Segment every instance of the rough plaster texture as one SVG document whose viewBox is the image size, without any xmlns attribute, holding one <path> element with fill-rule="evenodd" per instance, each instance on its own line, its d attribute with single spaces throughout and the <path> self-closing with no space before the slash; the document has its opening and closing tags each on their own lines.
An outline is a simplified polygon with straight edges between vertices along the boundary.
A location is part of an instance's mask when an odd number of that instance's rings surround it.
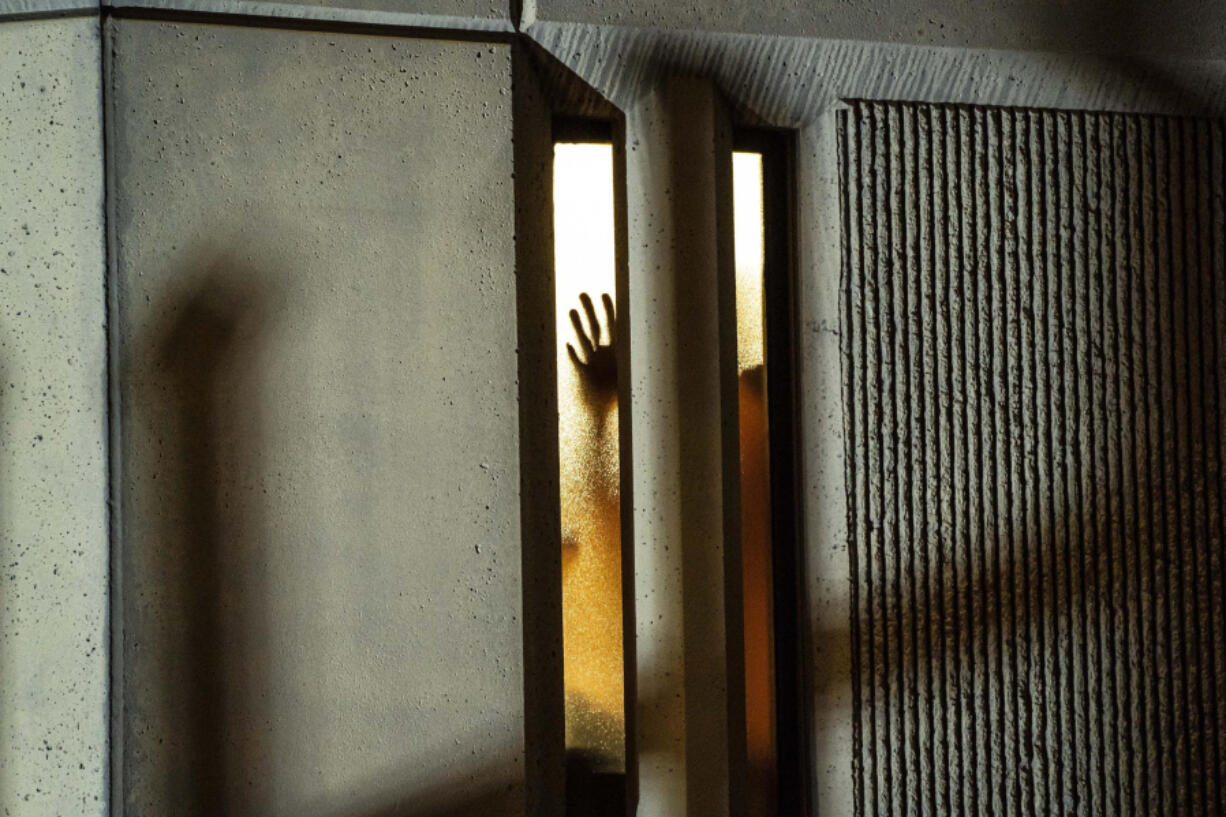
<svg viewBox="0 0 1226 817">
<path fill-rule="evenodd" d="M 1220 123 L 1205 120 L 859 102 L 840 116 L 844 241 L 843 338 L 852 651 L 854 800 L 860 814 L 1067 813 L 1101 815 L 1222 813 L 1226 764 L 1226 630 L 1222 410 L 1226 397 L 1221 354 L 1226 344 L 1224 165 L 1226 138 Z"/>
<path fill-rule="evenodd" d="M 98 25 L 96 19 L 14 22 L 0 28 L 0 565 L 0 813 L 28 815 L 105 814 L 107 644 L 106 416 L 101 134 Z"/>
<path fill-rule="evenodd" d="M 528 6 L 527 20 L 707 32 L 746 33 L 938 46 L 1060 52 L 1141 55 L 1163 54 L 1194 58 L 1226 59 L 1226 7 L 1215 0 L 1176 0 L 1172 2 L 1143 2 L 1139 0 L 1009 0 L 981 4 L 967 0 L 891 0 L 767 0 L 751 3 L 705 0 L 681 3 L 674 0 L 639 0 L 614 4 L 583 0 L 536 0 Z"/>
<path fill-rule="evenodd" d="M 128 817 L 174 813 L 255 815 L 520 814 L 524 792 L 519 469 L 509 47 L 481 44 L 112 20 L 109 123 L 120 411 L 123 679 L 121 806 Z"/>
</svg>

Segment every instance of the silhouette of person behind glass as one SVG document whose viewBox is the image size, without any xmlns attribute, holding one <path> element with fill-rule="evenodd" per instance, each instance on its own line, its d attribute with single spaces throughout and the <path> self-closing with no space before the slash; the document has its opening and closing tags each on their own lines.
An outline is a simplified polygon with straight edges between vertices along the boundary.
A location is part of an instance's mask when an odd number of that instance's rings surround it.
<svg viewBox="0 0 1226 817">
<path fill-rule="evenodd" d="M 738 383 L 742 495 L 742 536 L 744 584 L 749 805 L 752 814 L 775 814 L 774 780 L 773 633 L 769 537 L 769 465 L 767 455 L 764 367 L 759 363 L 740 372 Z M 592 431 L 590 451 L 570 453 L 574 456 L 610 457 L 614 462 L 599 464 L 590 471 L 608 482 L 587 494 L 593 499 L 573 511 L 586 517 L 571 528 L 583 534 L 565 536 L 563 582 L 577 582 L 574 567 L 580 549 L 609 549 L 620 565 L 620 529 L 615 440 L 603 438 L 616 425 L 606 422 L 616 415 L 618 376 L 616 356 L 617 320 L 611 295 L 600 295 L 605 318 L 603 327 L 591 296 L 580 293 L 580 308 L 568 311 L 577 343 L 567 343 L 567 353 L 578 375 L 579 391 L 586 409 L 584 420 Z M 583 790 L 582 799 L 590 805 L 575 813 L 595 814 L 589 803 L 608 794 L 599 773 L 606 760 L 585 746 L 568 751 L 569 785 Z M 579 691 L 568 690 L 567 722 L 578 721 L 580 733 L 597 734 L 623 730 L 625 721 L 596 706 Z M 618 576 L 611 576 L 605 587 L 567 588 L 596 607 L 620 612 L 621 588 Z M 600 660 L 599 652 L 613 645 L 588 643 L 578 663 Z M 621 813 L 612 804 L 607 813 Z M 571 611 L 582 616 L 590 611 Z"/>
<path fill-rule="evenodd" d="M 567 783 L 568 814 L 592 817 L 625 813 L 625 783 L 621 557 L 617 414 L 616 316 L 611 296 L 602 295 L 603 324 L 590 295 L 580 293 L 579 308 L 568 311 L 575 335 L 574 342 L 565 344 L 572 371 L 559 371 L 560 459 L 562 464 L 563 582 L 563 609 L 566 680 Z"/>
</svg>

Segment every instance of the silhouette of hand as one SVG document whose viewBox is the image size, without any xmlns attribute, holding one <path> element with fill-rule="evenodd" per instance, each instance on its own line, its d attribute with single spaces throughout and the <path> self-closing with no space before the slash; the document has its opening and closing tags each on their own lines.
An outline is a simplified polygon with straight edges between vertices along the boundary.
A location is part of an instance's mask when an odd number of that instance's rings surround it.
<svg viewBox="0 0 1226 817">
<path fill-rule="evenodd" d="M 608 395 L 617 394 L 617 368 L 615 352 L 616 320 L 612 298 L 608 293 L 602 294 L 601 299 L 606 314 L 607 332 L 603 332 L 591 298 L 587 293 L 581 293 L 579 298 L 591 329 L 585 329 L 578 311 L 572 308 L 569 314 L 578 342 L 584 353 L 582 358 L 572 343 L 567 344 L 568 354 L 587 384 L 598 393 Z"/>
</svg>

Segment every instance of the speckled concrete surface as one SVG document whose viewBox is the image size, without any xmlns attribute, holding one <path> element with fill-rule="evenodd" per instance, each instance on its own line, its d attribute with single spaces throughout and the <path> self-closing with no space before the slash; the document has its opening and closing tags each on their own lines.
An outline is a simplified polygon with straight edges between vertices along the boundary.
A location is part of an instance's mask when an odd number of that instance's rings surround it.
<svg viewBox="0 0 1226 817">
<path fill-rule="evenodd" d="M 982 4 L 965 0 L 770 0 L 743 4 L 726 0 L 639 0 L 612 4 L 595 0 L 537 0 L 528 4 L 529 20 L 664 30 L 764 34 L 887 43 L 1098 54 L 1161 55 L 1211 59 L 1226 58 L 1226 6 L 1216 0 L 1175 0 L 1159 3 L 1136 0 L 1008 0 Z"/>
<path fill-rule="evenodd" d="M 722 285 L 733 278 L 730 232 L 717 229 L 731 220 L 731 164 L 720 166 L 732 140 L 728 117 L 712 84 L 694 79 L 673 81 L 627 114 L 628 281 L 628 330 L 632 335 L 630 420 L 633 445 L 634 556 L 638 683 L 636 709 L 641 816 L 731 814 L 743 755 L 744 711 L 727 702 L 744 700 L 737 660 L 728 654 L 726 628 L 738 631 L 740 609 L 727 611 L 726 585 L 740 586 L 740 574 L 725 578 L 739 551 L 739 503 L 730 517 L 725 505 L 739 498 L 739 470 L 725 465 L 740 460 L 734 444 L 731 457 L 723 434 L 737 427 L 735 397 L 729 401 L 729 380 L 735 385 L 735 351 L 724 343 L 735 320 L 734 305 Z"/>
<path fill-rule="evenodd" d="M 1222 813 L 1226 684 L 1222 468 L 1226 447 L 1220 425 L 1226 398 L 1221 352 L 1226 344 L 1226 294 L 1219 265 L 1226 252 L 1223 170 L 1226 136 L 1220 123 L 1201 119 L 858 102 L 840 116 L 844 238 L 843 345 L 849 544 L 856 813 L 876 815 L 974 813 L 1129 815 Z"/>
<path fill-rule="evenodd" d="M 286 2 L 269 2 L 265 0 L 118 0 L 101 4 L 94 0 L 0 0 L 0 19 L 69 12 L 86 12 L 104 7 L 111 9 L 149 8 L 154 9 L 338 22 L 431 29 L 446 28 L 461 30 L 511 32 L 514 28 L 509 0 L 348 0 L 344 2 L 327 2 L 323 0 L 290 0 Z"/>
<path fill-rule="evenodd" d="M 787 128 L 821 127 L 821 117 L 848 99 L 879 99 L 1115 111 L 1223 116 L 1226 112 L 1226 61 L 1175 59 L 1116 60 L 1089 53 L 1050 53 L 855 42 L 822 38 L 700 32 L 537 22 L 526 28 L 527 35 L 613 104 L 627 111 L 671 74 L 710 76 L 734 107 L 750 120 Z"/>
<path fill-rule="evenodd" d="M 13 22 L 0 26 L 0 567 L 0 813 L 17 815 L 96 815 L 105 813 L 107 572 L 105 418 L 106 411 L 101 136 L 98 21 L 94 19 Z"/>
<path fill-rule="evenodd" d="M 515 29 L 506 2 L 484 3 L 472 0 L 354 0 L 342 3 L 295 0 L 288 2 L 268 2 L 264 0 L 118 0 L 107 4 L 110 9 L 154 9 L 167 11 L 254 16 L 260 17 L 380 26 L 410 27 L 424 29 L 447 29 L 477 32 L 511 32 Z M 71 3 L 79 0 L 0 0 L 0 3 Z M 0 4 L 0 15 L 5 7 Z"/>
<path fill-rule="evenodd" d="M 121 420 L 125 716 L 123 798 L 128 817 L 174 813 L 250 815 L 413 814 L 520 814 L 524 779 L 520 528 L 510 48 L 483 44 L 113 20 L 109 33 L 114 67 L 110 103 Z"/>
<path fill-rule="evenodd" d="M 510 0 L 345 0 L 341 2 L 322 0 L 294 0 L 294 2 L 279 4 L 288 6 L 299 5 L 305 8 L 325 8 L 364 11 L 378 11 L 417 15 L 427 22 L 434 16 L 443 17 L 457 21 L 467 19 L 488 24 L 494 21 L 510 21 Z M 228 0 L 227 4 L 231 13 L 250 13 L 246 8 L 270 5 L 257 0 Z"/>
<path fill-rule="evenodd" d="M 68 12 L 87 12 L 97 10 L 99 6 L 97 0 L 34 0 L 0 0 L 0 20 L 7 18 L 26 18 L 38 15 L 45 15 Z"/>
<path fill-rule="evenodd" d="M 519 471 L 517 400 L 533 398 L 515 378 L 508 47 L 125 21 L 115 23 L 113 210 L 119 266 L 124 538 L 130 567 L 116 621 L 126 622 L 122 797 L 133 813 L 363 814 L 398 807 L 415 814 L 515 813 L 523 774 Z M 921 774 L 933 765 L 884 731 L 853 747 L 847 511 L 841 365 L 837 167 L 832 111 L 857 98 L 1219 115 L 1226 109 L 1224 6 L 1204 0 L 1070 4 L 1047 0 L 873 4 L 772 0 L 764 4 L 528 1 L 529 35 L 623 109 L 643 134 L 660 78 L 668 72 L 710 76 L 739 110 L 797 129 L 802 377 L 817 796 L 825 810 L 893 809 L 867 786 L 852 754 L 876 745 L 881 766 Z M 97 22 L 62 20 L 0 26 L 0 172 L 0 523 L 2 623 L 0 634 L 0 805 L 20 814 L 98 813 L 105 793 L 105 493 Z M 1128 802 L 1172 810 L 1213 804 L 1197 786 L 1221 766 L 1214 700 L 1226 662 L 1217 653 L 1206 663 L 1171 661 L 1097 698 L 1183 743 L 1156 764 L 1128 758 L 1168 794 L 1128 792 Z M 506 30 L 509 4 L 432 0 L 357 0 L 340 4 L 214 0 L 134 0 L 119 5 L 383 24 Z M 668 225 L 670 192 L 650 177 L 664 160 L 645 143 L 631 160 L 634 275 L 648 275 L 669 252 L 653 229 Z M 1220 590 L 1198 566 L 1221 558 L 1206 548 L 1170 577 L 1188 601 L 1157 610 L 1181 650 L 1218 625 Z M 636 510 L 643 528 L 673 536 L 679 513 L 671 450 L 638 439 L 639 488 L 662 491 Z M 1066 779 L 1046 755 L 1033 766 L 1057 792 L 1032 801 L 1042 810 L 1074 780 L 1118 814 L 1124 775 L 1089 763 L 1065 737 L 1044 748 L 1080 763 Z M 643 413 L 643 426 L 666 437 L 675 373 L 642 367 L 635 389 L 669 399 Z M 1151 701 L 1189 701 L 1196 728 L 1137 712 Z M 660 709 L 663 742 L 684 734 L 683 705 L 642 698 Z M 48 0 L 0 0 L 0 16 L 77 7 Z M 634 291 L 640 320 L 671 281 L 646 277 Z M 917 737 L 903 696 L 881 727 Z M 1197 477 L 1190 502 L 1216 520 L 1210 479 Z M 669 747 L 657 754 L 659 790 L 673 797 Z M 678 614 L 679 599 L 640 597 L 641 610 Z M 1212 61 L 1102 59 L 1097 53 L 1155 54 Z M 643 637 L 643 651 L 680 652 L 666 637 Z M 1199 426 L 1185 424 L 1171 446 L 1194 448 Z M 1172 400 L 1191 406 L 1210 393 L 1205 385 Z M 1046 685 L 1039 709 L 1065 717 Z M 639 352 L 661 341 L 647 321 Z M 975 762 L 988 770 L 987 749 L 971 741 Z"/>
<path fill-rule="evenodd" d="M 527 33 L 621 108 L 632 112 L 647 104 L 671 73 L 711 75 L 737 108 L 775 124 L 798 129 L 797 171 L 801 399 L 811 688 L 814 740 L 813 789 L 818 809 L 839 815 L 859 808 L 884 813 L 955 810 L 959 802 L 994 809 L 1007 776 L 1006 801 L 1046 809 L 1074 788 L 1082 806 L 1103 813 L 1197 810 L 1217 795 L 1191 786 L 1189 769 L 1212 770 L 1218 761 L 1215 698 L 1222 660 L 1169 671 L 1158 663 L 1141 669 L 1093 652 L 1075 659 L 1106 692 L 1099 697 L 1125 724 L 1098 717 L 1081 745 L 1051 725 L 1084 716 L 1053 696 L 1034 706 L 1035 718 L 989 732 L 972 696 L 985 694 L 970 678 L 985 678 L 985 666 L 961 660 L 963 702 L 940 704 L 960 730 L 966 759 L 946 782 L 921 750 L 958 737 L 926 734 L 907 708 L 914 686 L 885 677 L 882 656 L 902 648 L 904 661 L 890 653 L 891 672 L 916 666 L 903 639 L 889 640 L 879 611 L 871 649 L 878 651 L 873 671 L 851 649 L 849 588 L 865 581 L 849 560 L 849 510 L 865 513 L 844 472 L 853 457 L 862 468 L 865 454 L 849 454 L 840 364 L 847 331 L 839 313 L 844 237 L 839 234 L 841 196 L 835 113 L 856 99 L 923 100 L 1090 110 L 1222 114 L 1226 81 L 1221 61 L 1113 60 L 1085 54 L 1066 55 L 780 37 L 553 23 L 541 15 Z M 1186 588 L 1186 625 L 1167 615 L 1177 633 L 1197 619 L 1207 625 L 1222 609 L 1210 576 L 1191 567 L 1175 580 Z M 880 543 L 898 523 L 880 510 L 904 468 L 888 460 L 874 494 L 877 509 L 867 523 Z M 1147 721 L 1134 707 L 1148 694 L 1151 701 L 1189 701 L 1191 716 L 1178 726 Z M 1143 768 L 1156 756 L 1140 732 L 1186 747 L 1149 775 L 1142 794 L 1132 784 L 1141 774 L 1119 770 Z M 883 433 L 912 415 L 889 394 L 893 413 L 868 421 L 871 446 L 884 447 Z M 642 185 L 629 207 L 656 214 L 670 211 L 669 192 Z M 874 218 L 915 235 L 917 218 L 880 199 Z M 1127 421 L 1110 407 L 1096 420 L 1099 445 Z M 978 507 L 965 479 L 932 487 L 958 494 L 961 507 Z M 887 578 L 875 577 L 880 612 L 880 586 L 907 588 L 889 575 L 918 579 L 887 560 Z M 881 254 L 903 254 L 902 242 L 874 228 Z M 907 790 L 903 779 L 939 780 L 935 807 L 930 788 Z M 1196 419 L 1180 436 L 1212 435 L 1214 423 Z M 1199 552 L 1184 563 L 1213 562 L 1212 548 L 1190 545 Z M 1124 732 L 1133 745 L 1117 752 L 1110 737 Z M 1107 644 L 1117 633 L 1097 623 L 1092 632 Z M 1188 679 L 1195 697 L 1171 686 L 1171 678 Z M 1030 483 L 1032 508 L 1044 494 L 1040 482 Z M 968 382 L 974 369 L 960 364 L 950 367 Z M 971 736 L 963 726 L 977 717 L 982 727 Z M 893 548 L 878 544 L 864 553 L 893 554 Z M 1024 692 L 1049 689 L 1029 677 Z M 1037 629 L 1047 624 L 1036 614 L 1024 620 Z M 1054 668 L 1058 662 L 1050 648 L 1041 659 Z M 856 706 L 864 719 L 859 735 L 854 730 Z M 1011 736 L 987 747 L 986 734 Z M 1139 610 L 1134 589 L 1127 616 Z M 888 340 L 895 336 L 889 324 L 878 333 Z M 1015 226 L 1020 232 L 1031 221 L 1020 216 Z M 651 147 L 631 142 L 631 154 Z M 967 626 L 952 615 L 947 627 Z M 1004 712 L 997 696 L 988 709 Z M 876 716 L 876 733 L 863 724 Z M 1037 782 L 1015 786 L 1027 774 Z M 929 623 L 938 613 L 921 608 Z M 1029 422 L 1044 429 L 1045 416 Z M 1022 745 L 1022 762 L 1011 752 Z"/>
</svg>

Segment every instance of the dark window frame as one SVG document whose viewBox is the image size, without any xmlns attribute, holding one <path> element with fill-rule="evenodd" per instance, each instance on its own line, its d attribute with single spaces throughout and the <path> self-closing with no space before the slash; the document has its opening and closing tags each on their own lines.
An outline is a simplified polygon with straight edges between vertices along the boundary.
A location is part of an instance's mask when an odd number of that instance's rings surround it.
<svg viewBox="0 0 1226 817">
<path fill-rule="evenodd" d="M 802 817 L 811 813 L 809 751 L 810 718 L 807 709 L 805 614 L 805 570 L 798 487 L 800 473 L 798 379 L 798 329 L 796 241 L 795 132 L 770 128 L 736 128 L 733 137 L 733 150 L 759 153 L 762 158 L 764 245 L 764 311 L 765 315 L 767 411 L 775 666 L 777 817 Z"/>
</svg>

